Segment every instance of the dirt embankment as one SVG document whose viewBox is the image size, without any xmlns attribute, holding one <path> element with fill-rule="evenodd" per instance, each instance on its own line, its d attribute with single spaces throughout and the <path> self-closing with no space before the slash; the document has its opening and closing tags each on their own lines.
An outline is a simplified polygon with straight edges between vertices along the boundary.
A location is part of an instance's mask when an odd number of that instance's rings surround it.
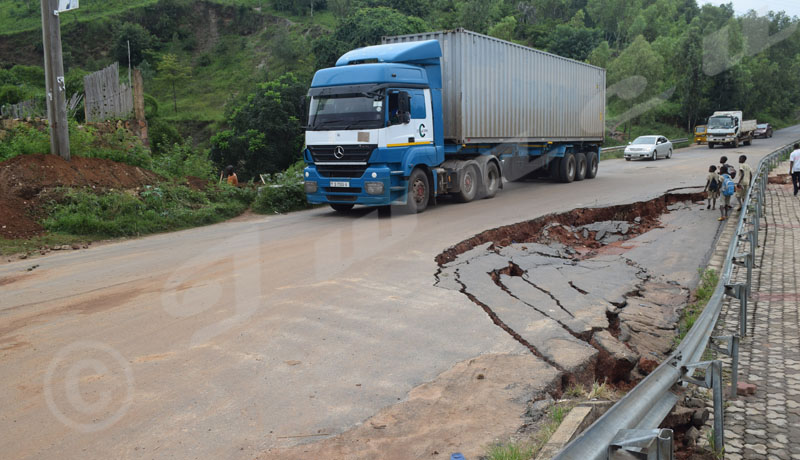
<svg viewBox="0 0 800 460">
<path fill-rule="evenodd" d="M 60 187 L 88 187 L 100 191 L 116 189 L 135 189 L 158 182 L 162 179 L 155 173 L 141 168 L 104 159 L 75 157 L 68 161 L 54 155 L 38 154 L 34 155 L 20 155 L 0 164 L 0 236 L 8 239 L 27 238 L 41 234 L 44 230 L 38 222 L 44 215 L 43 207 L 49 199 L 48 192 Z"/>
</svg>

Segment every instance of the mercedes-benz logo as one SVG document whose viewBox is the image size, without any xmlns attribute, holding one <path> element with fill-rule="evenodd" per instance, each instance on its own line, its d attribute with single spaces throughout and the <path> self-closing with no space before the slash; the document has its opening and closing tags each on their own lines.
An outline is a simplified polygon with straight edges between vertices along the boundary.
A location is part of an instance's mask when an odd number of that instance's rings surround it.
<svg viewBox="0 0 800 460">
<path fill-rule="evenodd" d="M 336 146 L 334 150 L 334 155 L 336 159 L 342 159 L 344 156 L 344 148 L 341 146 Z"/>
</svg>

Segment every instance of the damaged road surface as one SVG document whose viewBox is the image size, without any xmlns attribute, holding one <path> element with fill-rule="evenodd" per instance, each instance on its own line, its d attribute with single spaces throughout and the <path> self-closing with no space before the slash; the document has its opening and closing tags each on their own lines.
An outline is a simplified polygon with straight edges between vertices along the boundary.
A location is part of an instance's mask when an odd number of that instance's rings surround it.
<svg viewBox="0 0 800 460">
<path fill-rule="evenodd" d="M 698 208 L 691 200 L 703 200 L 700 195 L 667 195 L 651 201 L 599 209 L 581 209 L 489 231 L 457 245 L 439 256 L 440 269 L 437 275 L 437 286 L 462 292 L 488 315 L 494 323 L 559 372 L 562 388 L 571 383 L 611 382 L 628 381 L 639 360 L 660 361 L 671 349 L 680 312 L 689 299 L 689 291 L 697 282 L 696 269 L 706 262 L 719 227 L 712 219 L 697 219 Z"/>
<path fill-rule="evenodd" d="M 697 269 L 708 259 L 719 227 L 715 214 L 705 213 L 692 201 L 700 199 L 698 194 L 667 195 L 650 201 L 605 208 L 580 209 L 486 231 L 454 246 L 437 256 L 436 287 L 462 293 L 500 330 L 520 346 L 511 353 L 488 353 L 461 363 L 411 391 L 407 400 L 389 406 L 343 434 L 318 441 L 271 449 L 257 458 L 264 460 L 317 458 L 334 459 L 366 459 L 447 458 L 451 452 L 460 451 L 470 459 L 485 454 L 486 444 L 525 429 L 541 416 L 541 403 L 559 396 L 570 383 L 590 384 L 595 381 L 625 382 L 646 372 L 671 349 L 680 312 L 698 279 Z M 465 333 L 462 341 L 480 340 Z"/>
</svg>

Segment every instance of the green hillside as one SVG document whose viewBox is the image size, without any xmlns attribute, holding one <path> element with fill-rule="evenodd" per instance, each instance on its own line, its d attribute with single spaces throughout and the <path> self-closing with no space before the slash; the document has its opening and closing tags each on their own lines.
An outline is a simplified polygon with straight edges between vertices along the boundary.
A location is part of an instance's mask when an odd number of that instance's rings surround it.
<svg viewBox="0 0 800 460">
<path fill-rule="evenodd" d="M 615 144 L 644 131 L 658 131 L 674 137 L 686 135 L 714 110 L 742 109 L 750 117 L 782 126 L 797 121 L 800 102 L 800 22 L 781 13 L 735 15 L 731 6 L 699 5 L 693 0 L 209 0 L 83 0 L 80 10 L 62 14 L 62 33 L 68 90 L 79 91 L 82 76 L 118 60 L 123 68 L 127 65 L 126 43 L 130 40 L 133 64 L 143 71 L 152 131 L 156 137 L 170 143 L 192 135 L 194 143 L 219 163 L 237 163 L 249 177 L 258 172 L 275 172 L 289 165 L 302 145 L 303 93 L 315 69 L 332 64 L 339 55 L 354 47 L 378 43 L 381 36 L 462 27 L 605 67 L 608 71 L 608 141 Z M 41 69 L 41 34 L 36 0 L 0 0 L 0 105 L 43 94 Z"/>
</svg>

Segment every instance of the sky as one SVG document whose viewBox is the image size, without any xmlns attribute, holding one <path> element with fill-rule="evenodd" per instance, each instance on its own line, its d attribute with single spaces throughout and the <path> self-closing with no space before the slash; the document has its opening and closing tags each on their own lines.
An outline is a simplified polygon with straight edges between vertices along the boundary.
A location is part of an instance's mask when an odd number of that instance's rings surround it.
<svg viewBox="0 0 800 460">
<path fill-rule="evenodd" d="M 800 17 L 800 1 L 796 0 L 731 0 L 730 2 L 734 4 L 734 9 L 737 14 L 743 14 L 752 9 L 756 11 L 761 15 L 765 14 L 769 11 L 784 11 L 790 16 L 796 16 Z M 714 0 L 716 1 L 703 2 L 718 5 L 729 2 Z"/>
</svg>

